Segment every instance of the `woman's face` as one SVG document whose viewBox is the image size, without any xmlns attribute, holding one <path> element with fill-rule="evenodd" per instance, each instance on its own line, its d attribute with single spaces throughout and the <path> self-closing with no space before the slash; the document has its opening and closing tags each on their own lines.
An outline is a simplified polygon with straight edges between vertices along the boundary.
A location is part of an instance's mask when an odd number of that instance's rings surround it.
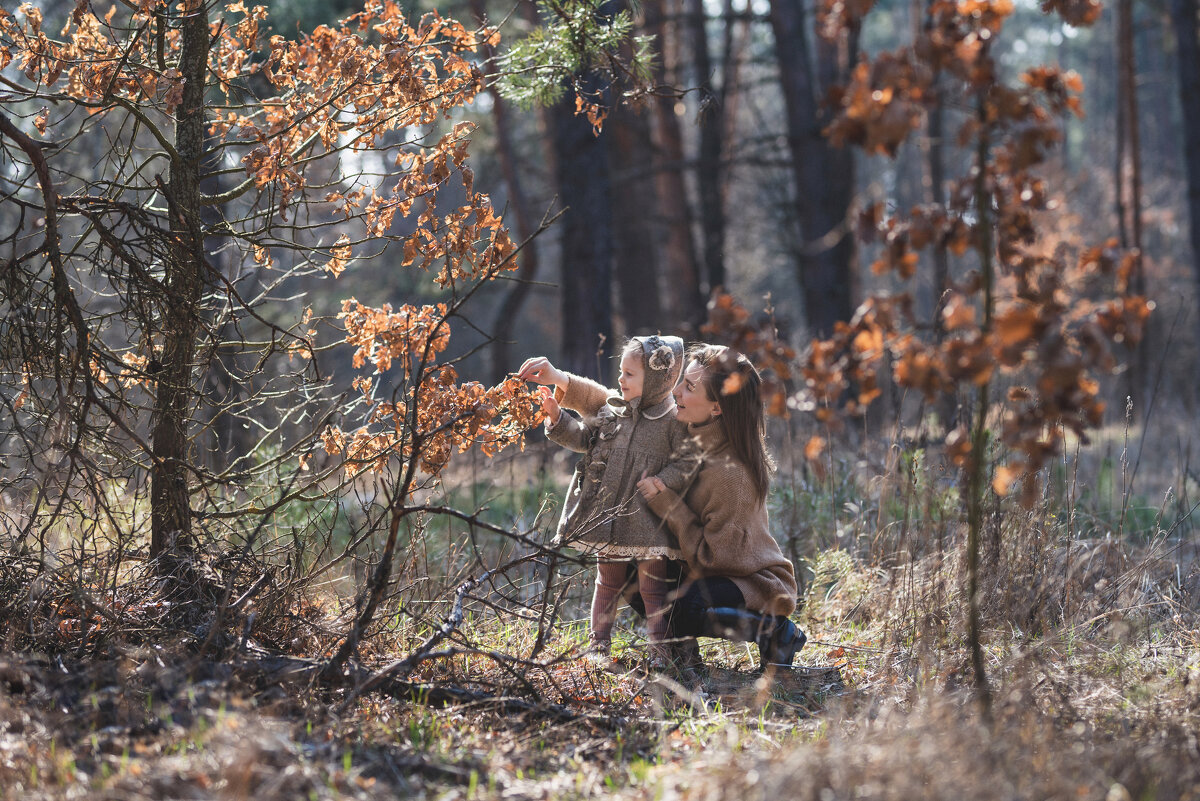
<svg viewBox="0 0 1200 801">
<path fill-rule="evenodd" d="M 680 382 L 673 391 L 677 406 L 677 419 L 682 422 L 692 424 L 702 424 L 710 422 L 720 413 L 719 403 L 708 398 L 705 387 L 706 369 L 694 361 L 687 365 Z"/>
</svg>

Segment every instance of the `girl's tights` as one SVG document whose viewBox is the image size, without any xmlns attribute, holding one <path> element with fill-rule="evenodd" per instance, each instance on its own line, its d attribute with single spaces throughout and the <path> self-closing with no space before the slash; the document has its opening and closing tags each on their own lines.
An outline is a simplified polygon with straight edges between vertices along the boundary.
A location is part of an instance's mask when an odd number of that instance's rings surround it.
<svg viewBox="0 0 1200 801">
<path fill-rule="evenodd" d="M 667 619 L 666 598 L 669 586 L 667 578 L 667 561 L 661 557 L 637 561 L 638 590 L 645 604 L 648 634 L 651 642 L 660 642 L 666 638 L 668 623 Z M 616 607 L 621 591 L 626 584 L 627 562 L 599 562 L 591 611 L 592 633 L 594 640 L 610 641 L 616 614 Z"/>
</svg>

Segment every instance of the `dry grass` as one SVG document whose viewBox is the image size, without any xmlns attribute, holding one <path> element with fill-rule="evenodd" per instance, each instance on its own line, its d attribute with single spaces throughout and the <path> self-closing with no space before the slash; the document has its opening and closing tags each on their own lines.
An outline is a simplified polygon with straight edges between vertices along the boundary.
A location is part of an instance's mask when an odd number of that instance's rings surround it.
<svg viewBox="0 0 1200 801">
<path fill-rule="evenodd" d="M 1079 601 L 1071 612 L 1048 617 L 1041 632 L 1022 631 L 1009 619 L 1027 614 L 1027 595 L 997 591 L 1001 583 L 1038 582 L 1039 573 L 994 575 L 987 651 L 997 699 L 993 723 L 986 724 L 972 698 L 967 653 L 959 641 L 956 552 L 883 571 L 835 553 L 819 561 L 818 586 L 801 620 L 814 640 L 801 656 L 805 664 L 837 664 L 849 688 L 842 694 L 814 694 L 786 678 L 765 680 L 752 673 L 746 648 L 718 641 L 706 644 L 705 657 L 713 667 L 698 699 L 681 697 L 635 672 L 619 676 L 597 671 L 578 657 L 580 633 L 563 629 L 524 677 L 544 704 L 563 704 L 575 717 L 503 713 L 488 703 L 435 707 L 375 694 L 339 713 L 344 691 L 270 682 L 244 664 L 186 661 L 183 648 L 141 646 L 87 661 L 12 656 L 0 669 L 0 782 L 9 797 L 337 799 L 412 798 L 491 798 L 810 799 L 1015 798 L 1139 799 L 1196 798 L 1200 775 L 1195 733 L 1200 722 L 1200 673 L 1193 606 L 1182 603 L 1163 613 L 1152 566 L 1161 562 L 1138 552 L 1098 555 L 1079 546 Z M 429 663 L 424 678 L 485 688 L 517 687 L 501 661 L 475 651 Z M 491 616 L 468 623 L 472 640 L 502 643 L 508 654 L 532 645 L 533 628 Z M 1053 606 L 1069 593 L 1065 587 L 1048 594 L 1040 609 Z M 1044 573 L 1055 574 L 1062 566 L 1051 558 Z"/>
</svg>

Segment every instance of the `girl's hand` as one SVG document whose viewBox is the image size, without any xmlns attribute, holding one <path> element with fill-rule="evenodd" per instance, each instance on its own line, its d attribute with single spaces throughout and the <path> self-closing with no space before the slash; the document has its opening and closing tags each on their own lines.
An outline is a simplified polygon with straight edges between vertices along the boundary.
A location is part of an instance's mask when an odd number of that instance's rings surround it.
<svg viewBox="0 0 1200 801">
<path fill-rule="evenodd" d="M 642 478 L 637 484 L 637 489 L 645 500 L 648 501 L 667 489 L 665 484 L 657 476 Z"/>
<path fill-rule="evenodd" d="M 541 396 L 541 407 L 550 425 L 553 426 L 557 424 L 561 415 L 561 410 L 560 406 L 554 397 L 553 391 L 546 387 L 542 387 L 538 389 Z"/>
<path fill-rule="evenodd" d="M 524 381 L 531 381 L 538 384 L 549 385 L 565 390 L 569 380 L 564 372 L 554 367 L 552 363 L 545 357 L 532 357 L 524 362 L 516 374 L 517 378 Z"/>
</svg>

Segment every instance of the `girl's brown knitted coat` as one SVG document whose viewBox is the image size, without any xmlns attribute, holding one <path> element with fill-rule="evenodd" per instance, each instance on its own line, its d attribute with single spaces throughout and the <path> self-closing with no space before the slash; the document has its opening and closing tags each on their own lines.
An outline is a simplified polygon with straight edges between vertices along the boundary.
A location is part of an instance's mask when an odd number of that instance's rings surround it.
<svg viewBox="0 0 1200 801">
<path fill-rule="evenodd" d="M 649 501 L 650 509 L 665 521 L 678 540 L 687 568 L 686 581 L 715 575 L 730 578 L 743 593 L 747 608 L 767 614 L 788 616 L 796 607 L 797 585 L 793 565 L 784 555 L 769 531 L 768 514 L 764 502 L 758 499 L 749 471 L 732 455 L 720 423 L 714 422 L 706 425 L 689 427 L 703 453 L 700 469 L 682 497 L 670 488 L 661 492 Z"/>
<path fill-rule="evenodd" d="M 696 468 L 695 448 L 685 425 L 675 420 L 675 403 L 671 395 L 642 410 L 638 399 L 626 404 L 619 395 L 586 378 L 569 374 L 569 384 L 559 400 L 561 406 L 580 412 L 582 420 L 562 412 L 556 424 L 547 427 L 548 438 L 562 446 L 585 454 L 576 468 L 559 521 L 555 544 L 567 544 L 603 557 L 620 558 L 680 557 L 678 546 L 669 528 L 654 516 L 635 487 L 642 476 L 657 476 L 666 484 L 680 491 Z"/>
</svg>

